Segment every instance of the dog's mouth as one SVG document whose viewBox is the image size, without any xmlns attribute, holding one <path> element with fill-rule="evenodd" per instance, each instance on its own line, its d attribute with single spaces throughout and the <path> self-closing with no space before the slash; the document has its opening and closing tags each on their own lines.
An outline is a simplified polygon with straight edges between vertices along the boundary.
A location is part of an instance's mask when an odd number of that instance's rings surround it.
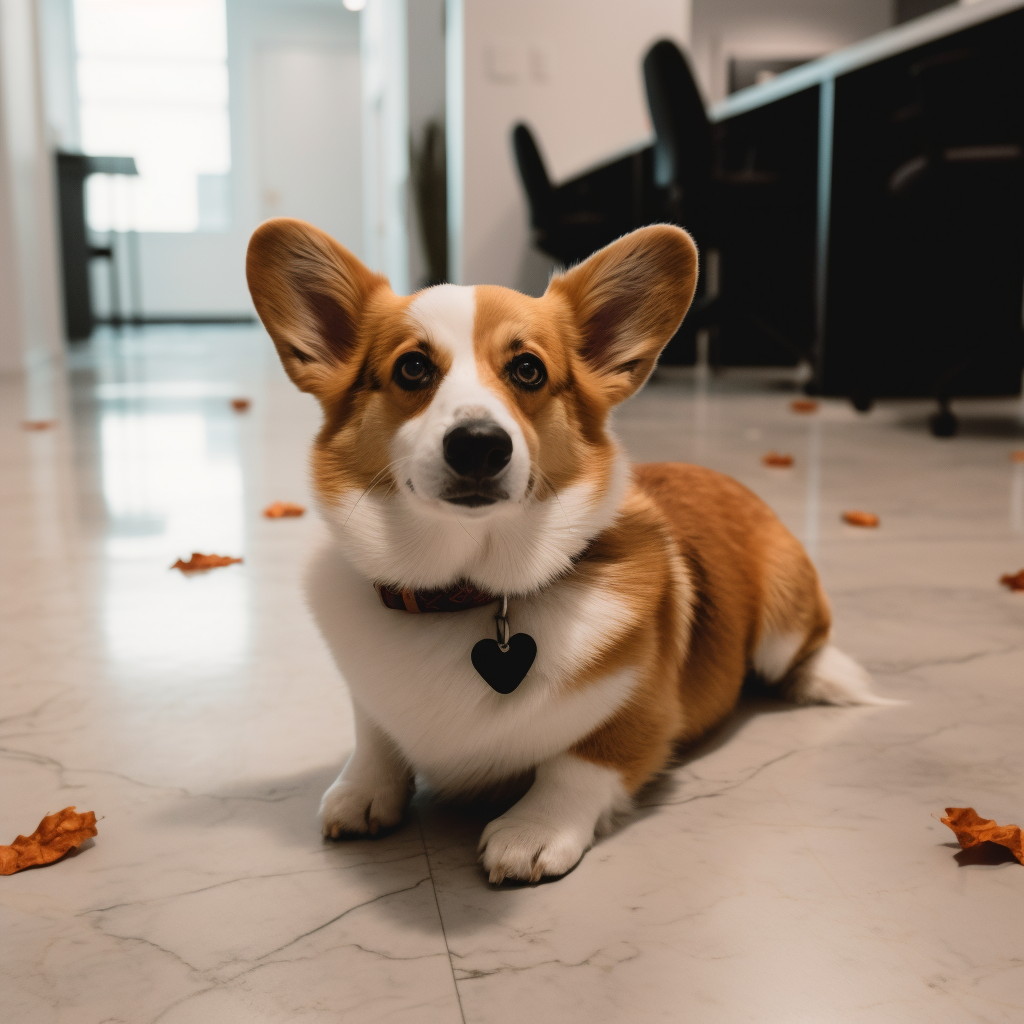
<svg viewBox="0 0 1024 1024">
<path fill-rule="evenodd" d="M 496 487 L 482 487 L 478 485 L 471 488 L 449 488 L 440 495 L 441 499 L 451 504 L 469 508 L 478 508 L 491 505 L 509 498 L 508 492 Z"/>
</svg>

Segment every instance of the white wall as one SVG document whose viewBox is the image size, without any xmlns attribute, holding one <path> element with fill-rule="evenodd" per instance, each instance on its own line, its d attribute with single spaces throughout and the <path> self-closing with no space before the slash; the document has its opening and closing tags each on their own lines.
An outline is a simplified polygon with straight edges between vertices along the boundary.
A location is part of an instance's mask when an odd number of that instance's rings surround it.
<svg viewBox="0 0 1024 1024">
<path fill-rule="evenodd" d="M 651 44 L 665 36 L 685 45 L 689 37 L 690 0 L 646 0 L 627 4 L 617 0 L 449 0 L 448 115 L 452 277 L 465 283 L 496 283 L 538 293 L 545 286 L 550 263 L 531 250 L 528 235 L 528 214 L 514 162 L 509 133 L 516 122 L 523 119 L 534 129 L 553 180 L 559 181 L 651 137 L 640 63 Z"/>
<path fill-rule="evenodd" d="M 787 58 L 816 57 L 863 39 L 893 25 L 893 0 L 693 0 L 692 53 L 695 69 L 709 102 L 715 103 L 727 95 L 728 58 Z"/>
<path fill-rule="evenodd" d="M 51 390 L 46 383 L 62 352 L 62 331 L 52 166 L 47 141 L 43 104 L 37 4 L 31 0 L 0 0 L 0 372 L 29 371 L 28 417 L 49 419 L 54 413 Z"/>
</svg>

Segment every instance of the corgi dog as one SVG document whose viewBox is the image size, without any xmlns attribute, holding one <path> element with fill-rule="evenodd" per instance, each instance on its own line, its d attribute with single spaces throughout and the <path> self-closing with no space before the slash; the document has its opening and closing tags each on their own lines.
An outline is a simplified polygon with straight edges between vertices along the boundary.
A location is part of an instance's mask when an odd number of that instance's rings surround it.
<svg viewBox="0 0 1024 1024">
<path fill-rule="evenodd" d="M 814 568 L 802 547 L 761 500 L 727 476 L 689 464 L 629 464 L 609 425 L 610 411 L 642 386 L 691 305 L 699 266 L 693 240 L 680 228 L 658 224 L 628 234 L 552 280 L 540 299 L 495 286 L 438 285 L 404 297 L 326 234 L 299 220 L 280 218 L 262 224 L 248 244 L 247 275 L 252 298 L 290 379 L 322 405 L 323 421 L 310 455 L 315 492 L 331 537 L 306 578 L 310 607 L 352 695 L 357 746 L 321 803 L 322 834 L 330 839 L 376 833 L 399 824 L 418 774 L 439 794 L 474 795 L 520 780 L 526 795 L 484 828 L 480 858 L 490 881 L 537 881 L 566 874 L 640 788 L 666 770 L 678 746 L 700 738 L 732 713 L 747 673 L 754 672 L 795 702 L 879 704 L 864 670 L 829 643 L 830 611 Z"/>
</svg>

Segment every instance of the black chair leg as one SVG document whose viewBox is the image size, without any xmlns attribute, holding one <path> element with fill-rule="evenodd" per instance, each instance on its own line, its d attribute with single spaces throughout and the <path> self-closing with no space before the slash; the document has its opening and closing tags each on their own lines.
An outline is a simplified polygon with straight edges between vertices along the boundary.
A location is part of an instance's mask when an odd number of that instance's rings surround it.
<svg viewBox="0 0 1024 1024">
<path fill-rule="evenodd" d="M 955 436 L 958 428 L 958 422 L 957 418 L 950 408 L 950 401 L 948 397 L 939 396 L 939 411 L 930 417 L 929 425 L 932 436 L 946 438 Z"/>
</svg>

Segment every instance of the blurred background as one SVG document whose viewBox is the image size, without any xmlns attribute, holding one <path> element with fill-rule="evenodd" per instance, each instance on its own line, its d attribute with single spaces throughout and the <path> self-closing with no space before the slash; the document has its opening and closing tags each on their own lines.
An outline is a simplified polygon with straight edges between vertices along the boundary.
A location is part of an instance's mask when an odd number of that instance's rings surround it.
<svg viewBox="0 0 1024 1024">
<path fill-rule="evenodd" d="M 605 0 L 343 0 L 6 0 L 0 15 L 2 123 L 0 166 L 0 370 L 13 372 L 61 358 L 66 342 L 87 339 L 96 325 L 253 322 L 243 271 L 246 240 L 261 219 L 284 214 L 313 221 L 387 276 L 400 294 L 440 281 L 502 284 L 539 295 L 551 273 L 644 222 L 674 220 L 692 230 L 703 253 L 702 297 L 688 326 L 665 353 L 664 365 L 801 366 L 811 391 L 847 396 L 862 410 L 886 395 L 922 395 L 938 400 L 939 433 L 955 431 L 948 400 L 957 395 L 1010 394 L 1019 391 L 1022 209 L 1020 5 L 1009 0 L 652 0 L 626 5 Z M 935 253 L 943 245 L 972 250 L 971 266 L 953 281 Z M 866 305 L 855 271 L 872 260 L 882 283 Z M 953 288 L 962 295 L 958 307 L 933 315 Z"/>
</svg>

